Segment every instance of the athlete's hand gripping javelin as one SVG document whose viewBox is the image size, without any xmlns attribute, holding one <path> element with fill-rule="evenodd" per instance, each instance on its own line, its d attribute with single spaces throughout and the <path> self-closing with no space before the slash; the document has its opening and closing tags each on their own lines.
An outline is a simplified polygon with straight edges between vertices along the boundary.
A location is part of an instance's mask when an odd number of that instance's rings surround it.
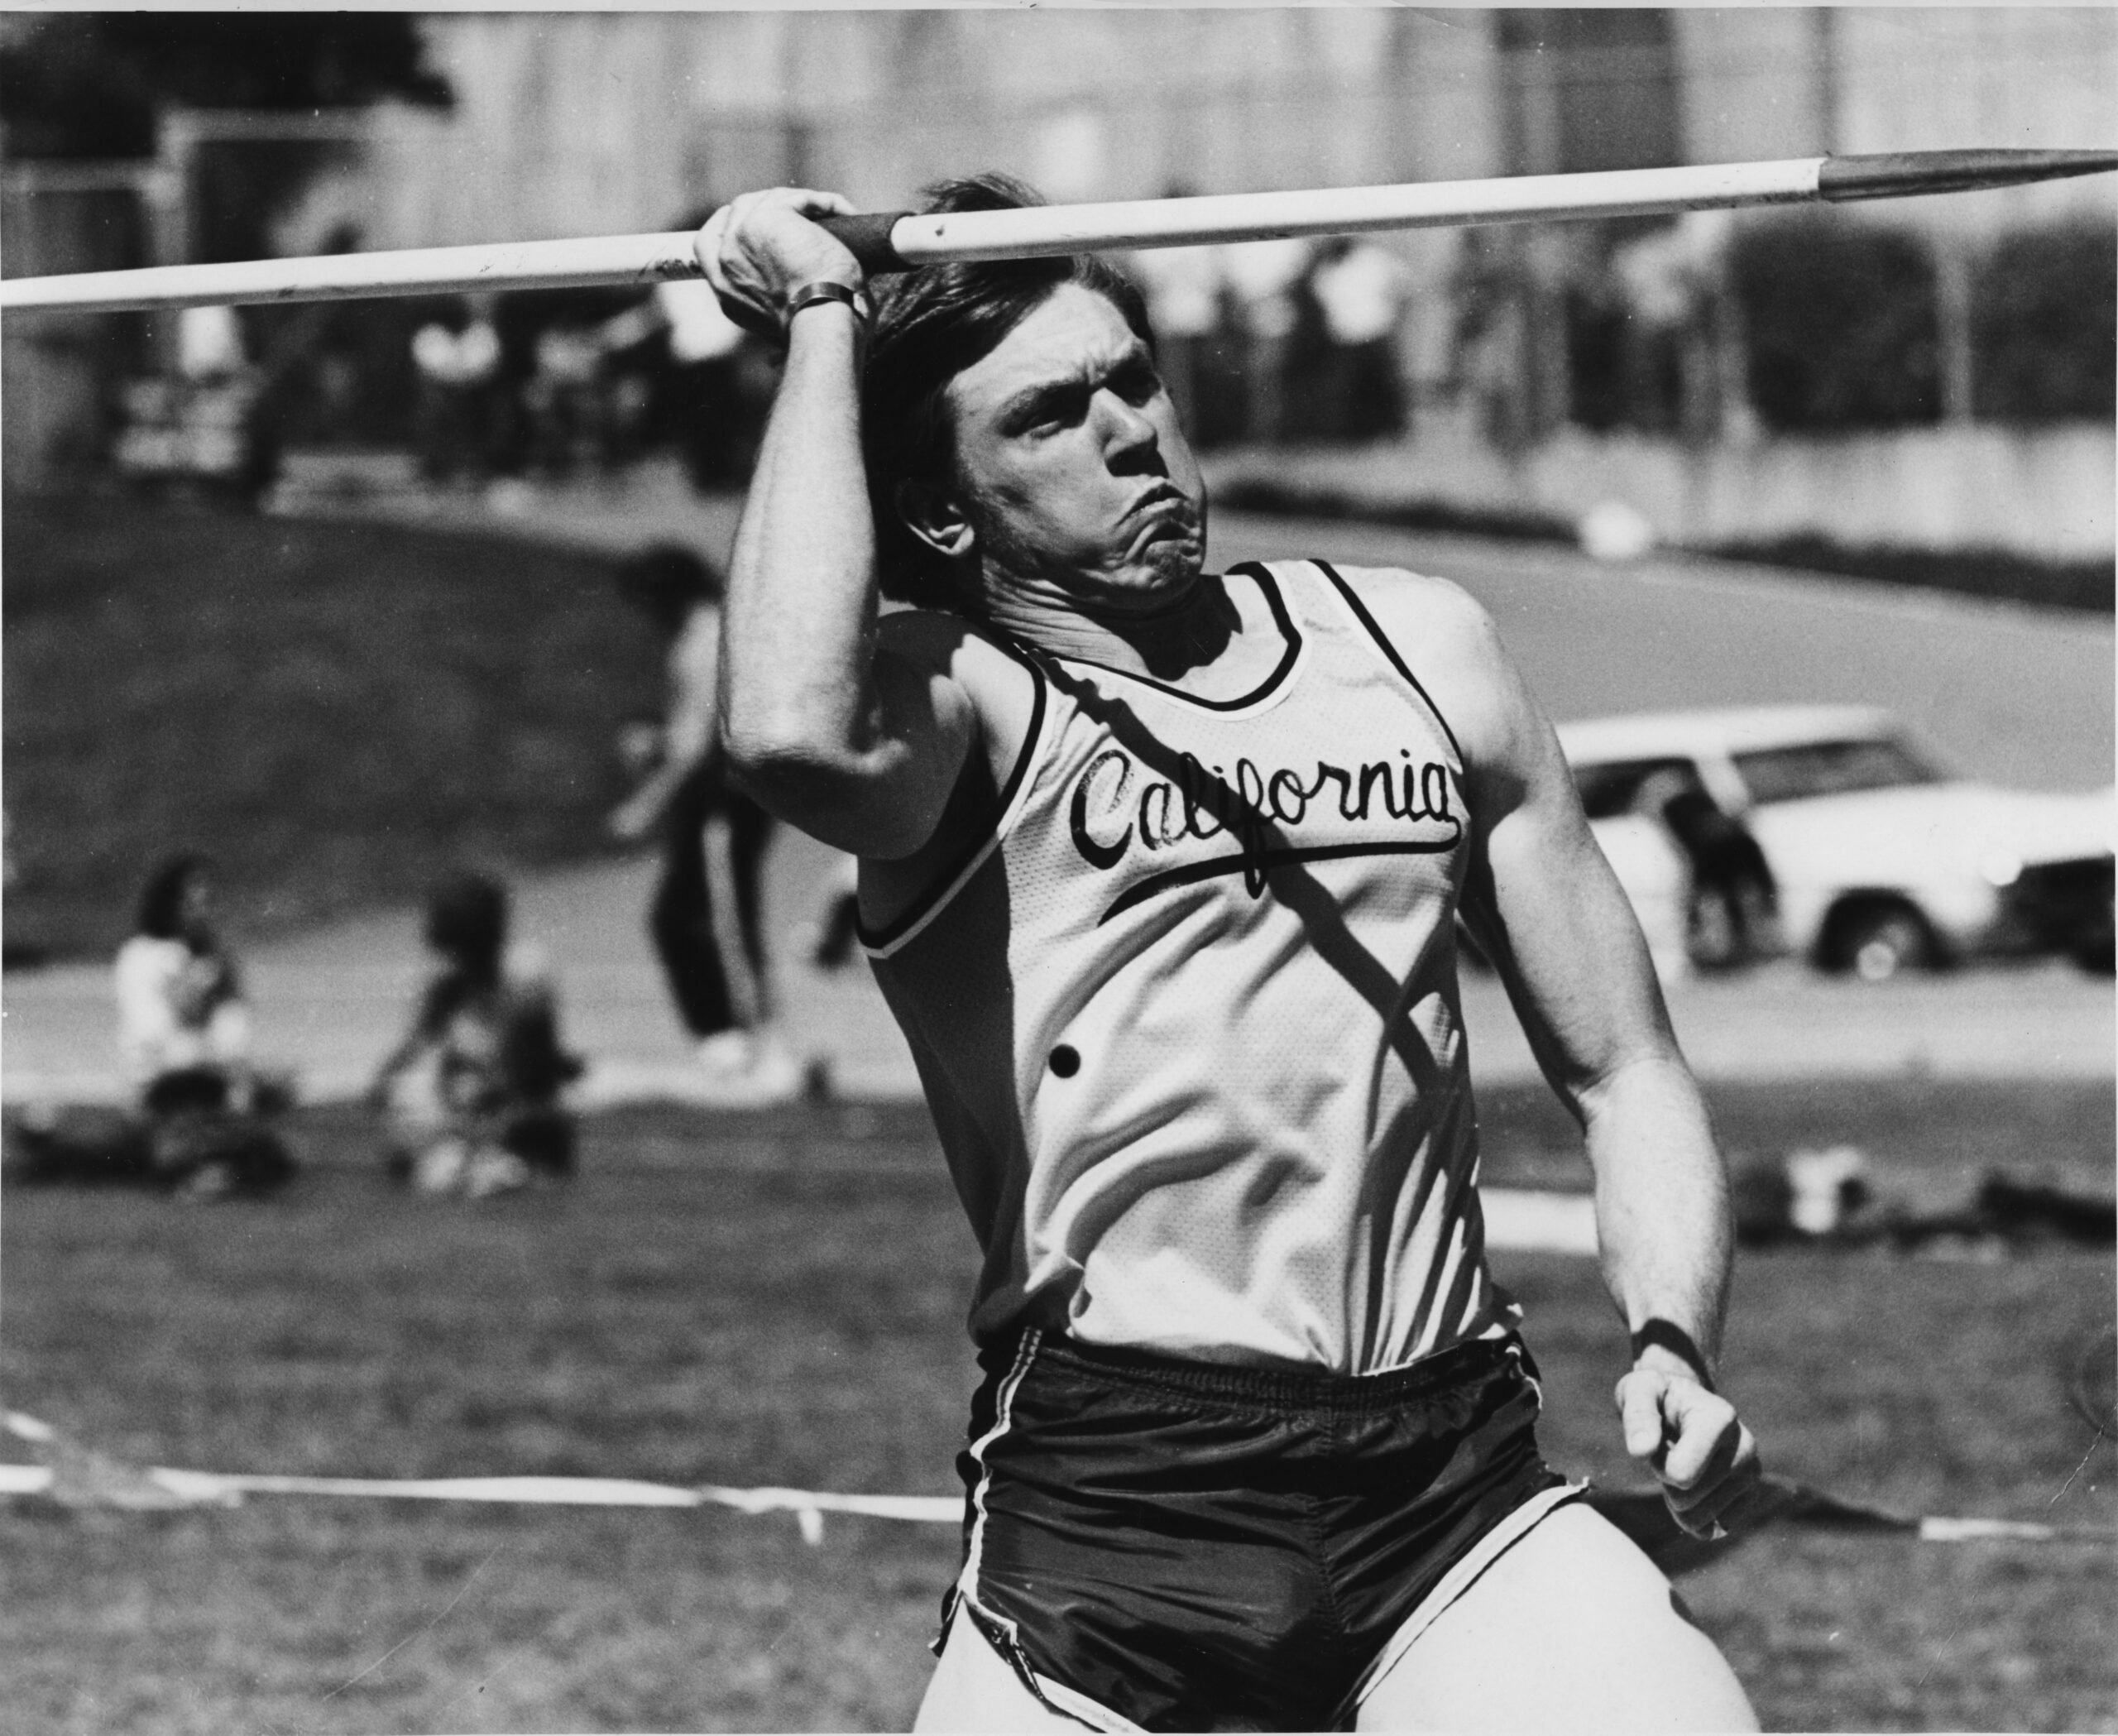
<svg viewBox="0 0 2118 1736">
<path fill-rule="evenodd" d="M 1634 1368 L 1618 1381 L 1613 1398 L 1621 1413 L 1627 1450 L 1655 1472 L 1672 1516 L 1688 1534 L 1709 1540 L 1723 1538 L 1751 1518 L 1761 1494 L 1761 1465 L 1754 1438 L 1730 1403 L 1713 1390 L 1686 1357 L 1658 1343 L 1641 1345 Z"/>
<path fill-rule="evenodd" d="M 708 281 L 731 318 L 750 328 L 777 335 L 785 326 L 787 303 L 794 290 L 827 281 L 858 290 L 865 284 L 865 272 L 852 252 L 831 233 L 807 219 L 821 216 L 854 214 L 852 204 L 840 194 L 804 189 L 774 188 L 743 194 L 715 212 L 694 237 L 694 252 Z"/>
</svg>

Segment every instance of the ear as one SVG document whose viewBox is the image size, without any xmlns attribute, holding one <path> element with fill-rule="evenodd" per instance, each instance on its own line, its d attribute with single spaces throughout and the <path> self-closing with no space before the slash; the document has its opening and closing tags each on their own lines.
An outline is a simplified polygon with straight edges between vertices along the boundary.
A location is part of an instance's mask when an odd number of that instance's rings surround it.
<svg viewBox="0 0 2118 1736">
<path fill-rule="evenodd" d="M 975 540 L 975 530 L 951 494 L 933 483 L 906 480 L 897 484 L 893 501 L 901 519 L 916 537 L 951 561 L 961 560 L 972 553 Z"/>
</svg>

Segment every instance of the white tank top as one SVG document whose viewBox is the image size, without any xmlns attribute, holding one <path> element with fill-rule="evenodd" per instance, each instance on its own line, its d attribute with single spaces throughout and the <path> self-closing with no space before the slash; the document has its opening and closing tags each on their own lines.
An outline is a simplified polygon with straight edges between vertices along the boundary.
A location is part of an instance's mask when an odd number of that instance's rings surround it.
<svg viewBox="0 0 2118 1736">
<path fill-rule="evenodd" d="M 1035 712 L 993 836 L 961 871 L 863 942 L 914 1055 L 955 1181 L 985 1254 L 970 1326 L 980 1343 L 1032 1325 L 1089 1341 L 1196 1358 L 1378 1373 L 1510 1326 L 1517 1312 L 1486 1272 L 1476 1182 L 1476 1127 L 1456 981 L 1454 918 L 1469 845 L 1460 753 L 1447 724 L 1348 583 L 1320 561 L 1236 568 L 1259 587 L 1285 645 L 1276 669 L 1247 697 L 1210 703 L 1141 675 L 1016 650 L 1035 678 Z"/>
</svg>

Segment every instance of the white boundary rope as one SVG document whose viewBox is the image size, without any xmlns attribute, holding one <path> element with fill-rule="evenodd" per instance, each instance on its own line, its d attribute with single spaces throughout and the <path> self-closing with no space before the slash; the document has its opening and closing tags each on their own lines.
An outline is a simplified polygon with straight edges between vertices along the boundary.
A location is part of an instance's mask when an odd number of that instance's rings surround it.
<svg viewBox="0 0 2118 1736">
<path fill-rule="evenodd" d="M 822 1544 L 826 1513 L 837 1513 L 922 1523 L 961 1523 L 964 1509 L 961 1498 L 848 1494 L 781 1487 L 684 1486 L 621 1479 L 530 1475 L 438 1479 L 373 1479 L 212 1472 L 161 1467 L 138 1469 L 101 1460 L 103 1479 L 131 1479 L 146 1486 L 133 1491 L 89 1492 L 85 1504 L 131 1506 L 233 1505 L 252 1494 L 467 1502 L 529 1505 L 695 1509 L 712 1506 L 751 1514 L 793 1513 L 806 1542 Z M 2112 1531 L 1996 1518 L 1907 1515 L 1826 1496 L 1809 1523 L 1893 1531 L 1931 1542 L 1953 1543 L 1991 1541 L 2111 1542 L 2118 1537 Z M 55 1496 L 64 1487 L 56 1466 L 0 1464 L 0 1496 Z M 20 1412 L 0 1412 L 0 1429 L 36 1446 L 64 1451 L 68 1445 L 52 1427 Z M 1790 1494 L 1814 1494 L 1784 1479 L 1773 1479 Z M 1804 1518 L 1799 1510 L 1786 1516 L 1798 1523 Z"/>
<path fill-rule="evenodd" d="M 175 1504 L 228 1505 L 252 1494 L 447 1501 L 561 1506 L 689 1508 L 714 1506 L 752 1514 L 789 1511 L 795 1515 L 807 1542 L 822 1542 L 824 1514 L 836 1513 L 924 1523 L 960 1523 L 964 1507 L 960 1498 L 847 1494 L 780 1487 L 683 1486 L 622 1479 L 528 1475 L 438 1479 L 371 1479 L 213 1472 L 154 1466 L 132 1472 Z M 57 1468 L 49 1465 L 0 1465 L 0 1496 L 48 1496 L 62 1486 Z M 10 1410 L 0 1415 L 6 1432 L 35 1446 L 52 1449 L 64 1445 L 57 1431 L 33 1417 Z"/>
</svg>

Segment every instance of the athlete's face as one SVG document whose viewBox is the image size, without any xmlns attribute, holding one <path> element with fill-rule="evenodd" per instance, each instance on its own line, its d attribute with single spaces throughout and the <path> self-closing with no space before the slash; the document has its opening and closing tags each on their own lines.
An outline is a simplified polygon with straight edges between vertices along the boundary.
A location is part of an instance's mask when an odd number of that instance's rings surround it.
<svg viewBox="0 0 2118 1736">
<path fill-rule="evenodd" d="M 1057 289 L 985 357 L 956 377 L 947 390 L 955 434 L 956 491 L 964 525 L 985 584 L 1115 613 L 1164 607 L 1188 591 L 1203 567 L 1205 504 L 1200 475 L 1148 351 L 1109 300 L 1071 283 Z"/>
</svg>

